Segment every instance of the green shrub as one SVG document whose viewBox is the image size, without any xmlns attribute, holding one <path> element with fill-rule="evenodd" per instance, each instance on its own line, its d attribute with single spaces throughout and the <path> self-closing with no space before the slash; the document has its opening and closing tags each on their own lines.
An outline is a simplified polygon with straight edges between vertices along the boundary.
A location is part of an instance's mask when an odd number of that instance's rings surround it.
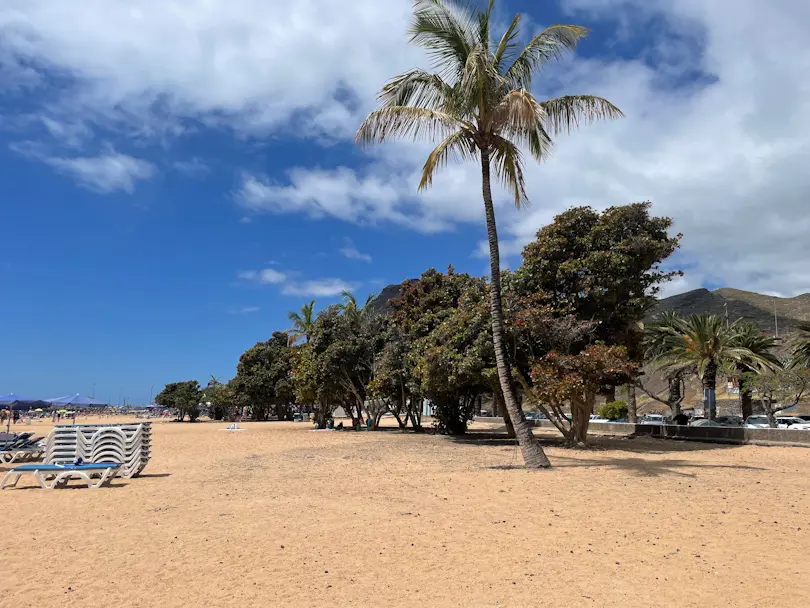
<svg viewBox="0 0 810 608">
<path fill-rule="evenodd" d="M 628 417 L 628 408 L 626 403 L 622 401 L 614 401 L 607 403 L 598 410 L 598 414 L 603 418 L 610 420 L 615 420 Z"/>
</svg>

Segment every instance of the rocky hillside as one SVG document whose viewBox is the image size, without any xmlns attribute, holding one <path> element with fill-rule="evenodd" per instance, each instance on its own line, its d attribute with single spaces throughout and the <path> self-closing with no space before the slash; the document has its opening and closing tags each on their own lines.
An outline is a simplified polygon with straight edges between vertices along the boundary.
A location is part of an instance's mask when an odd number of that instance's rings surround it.
<svg viewBox="0 0 810 608">
<path fill-rule="evenodd" d="M 775 332 L 774 308 L 780 333 L 787 332 L 794 328 L 799 321 L 810 321 L 810 293 L 804 294 L 791 298 L 781 298 L 730 288 L 723 288 L 712 291 L 702 288 L 666 298 L 660 300 L 650 316 L 665 310 L 674 310 L 685 316 L 701 313 L 709 313 L 723 316 L 727 313 L 731 321 L 740 318 L 756 323 L 763 331 Z M 389 300 L 398 296 L 401 284 L 393 284 L 384 288 L 376 298 L 373 305 L 377 311 L 387 311 Z"/>
<path fill-rule="evenodd" d="M 703 288 L 661 299 L 653 314 L 667 310 L 674 310 L 685 316 L 698 313 L 710 313 L 724 316 L 727 310 L 730 321 L 741 318 L 756 324 L 764 331 L 775 332 L 775 311 L 780 333 L 786 333 L 795 327 L 798 322 L 810 320 L 810 294 L 804 294 L 791 298 L 781 298 L 729 288 L 723 288 L 712 291 Z"/>
</svg>

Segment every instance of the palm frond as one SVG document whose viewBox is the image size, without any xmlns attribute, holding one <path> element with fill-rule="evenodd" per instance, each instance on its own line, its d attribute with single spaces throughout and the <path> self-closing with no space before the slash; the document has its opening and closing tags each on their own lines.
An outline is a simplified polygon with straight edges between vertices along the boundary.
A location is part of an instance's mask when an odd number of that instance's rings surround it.
<svg viewBox="0 0 810 608">
<path fill-rule="evenodd" d="M 624 116 L 620 109 L 604 98 L 586 95 L 576 95 L 572 96 L 565 96 L 545 101 L 541 103 L 547 117 L 546 119 L 547 129 L 553 133 L 568 132 L 579 126 L 580 122 L 591 122 L 602 119 L 616 119 Z"/>
<path fill-rule="evenodd" d="M 476 44 L 475 27 L 468 11 L 462 11 L 450 6 L 441 0 L 414 0 L 414 17 L 409 29 L 411 43 L 426 49 L 433 62 L 434 67 L 446 75 L 459 76 L 465 64 L 471 48 Z"/>
<path fill-rule="evenodd" d="M 478 11 L 477 14 L 478 27 L 477 38 L 477 42 L 483 46 L 489 55 L 490 45 L 490 32 L 491 16 L 494 5 L 494 0 L 489 0 L 487 11 Z"/>
<path fill-rule="evenodd" d="M 554 25 L 547 28 L 534 37 L 518 55 L 506 73 L 507 78 L 521 88 L 530 89 L 532 77 L 539 66 L 553 59 L 559 59 L 567 52 L 574 50 L 579 40 L 587 35 L 588 29 L 584 27 L 572 25 Z"/>
<path fill-rule="evenodd" d="M 499 136 L 493 136 L 492 145 L 490 152 L 495 171 L 505 188 L 510 191 L 513 196 L 516 208 L 528 208 L 529 202 L 525 187 L 522 156 L 518 147 L 510 141 Z"/>
<path fill-rule="evenodd" d="M 468 131 L 464 130 L 459 130 L 445 138 L 429 155 L 423 167 L 422 176 L 418 188 L 419 192 L 431 186 L 434 174 L 440 168 L 446 166 L 448 159 L 452 155 L 462 159 L 469 159 L 474 157 L 476 149 L 474 142 Z"/>
<path fill-rule="evenodd" d="M 510 139 L 519 145 L 529 147 L 532 155 L 536 160 L 540 161 L 548 157 L 553 147 L 553 141 L 546 131 L 544 125 L 547 119 L 546 113 L 542 106 L 531 93 L 523 89 L 515 89 L 506 94 L 501 101 L 492 111 L 489 116 L 488 130 Z"/>
<path fill-rule="evenodd" d="M 507 62 L 512 60 L 517 45 L 515 42 L 518 38 L 520 34 L 519 25 L 521 18 L 521 14 L 516 14 L 510 25 L 504 33 L 501 38 L 493 56 L 493 62 L 496 68 L 500 71 L 503 62 Z"/>
<path fill-rule="evenodd" d="M 440 111 L 452 114 L 456 111 L 456 97 L 455 90 L 438 75 L 419 69 L 414 69 L 397 76 L 388 82 L 378 95 L 378 100 L 381 106 L 385 107 L 396 106 L 411 106 Z"/>
<path fill-rule="evenodd" d="M 810 367 L 810 322 L 805 321 L 797 324 L 797 335 L 794 339 L 791 348 L 792 365 L 795 367 Z"/>
<path fill-rule="evenodd" d="M 355 137 L 355 142 L 361 146 L 366 146 L 376 143 L 382 143 L 391 138 L 403 138 L 415 140 L 434 138 L 438 135 L 445 136 L 454 131 L 461 123 L 458 119 L 446 113 L 428 109 L 405 106 L 389 106 L 374 111 L 362 123 Z"/>
</svg>

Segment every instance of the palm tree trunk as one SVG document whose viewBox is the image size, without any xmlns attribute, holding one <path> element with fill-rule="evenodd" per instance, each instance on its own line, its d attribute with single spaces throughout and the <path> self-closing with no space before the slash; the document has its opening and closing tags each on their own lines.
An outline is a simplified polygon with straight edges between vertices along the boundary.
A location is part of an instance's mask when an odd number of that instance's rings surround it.
<svg viewBox="0 0 810 608">
<path fill-rule="evenodd" d="M 628 418 L 628 422 L 633 424 L 637 423 L 637 407 L 635 385 L 634 383 L 628 383 L 626 386 L 627 394 Z"/>
<path fill-rule="evenodd" d="M 523 455 L 525 466 L 529 468 L 547 468 L 551 466 L 542 448 L 532 434 L 522 409 L 518 405 L 510 364 L 508 360 L 504 335 L 504 325 L 501 292 L 499 248 L 494 208 L 492 200 L 490 178 L 490 159 L 488 150 L 481 150 L 482 190 L 485 210 L 490 256 L 490 298 L 494 349 L 498 374 L 505 405 Z"/>
<path fill-rule="evenodd" d="M 673 417 L 678 415 L 682 412 L 680 407 L 681 399 L 681 381 L 680 376 L 676 376 L 668 380 L 668 389 L 669 387 L 668 402 L 671 409 L 671 413 Z"/>
<path fill-rule="evenodd" d="M 739 382 L 739 389 L 741 412 L 743 421 L 753 414 L 752 391 L 745 387 L 745 383 L 743 382 L 744 374 L 749 370 L 743 366 L 739 366 L 737 367 Z"/>
<path fill-rule="evenodd" d="M 716 407 L 715 403 L 716 391 L 716 384 L 717 366 L 715 362 L 711 362 L 706 365 L 703 376 L 702 384 L 704 391 L 704 407 L 708 419 L 716 419 Z"/>
</svg>

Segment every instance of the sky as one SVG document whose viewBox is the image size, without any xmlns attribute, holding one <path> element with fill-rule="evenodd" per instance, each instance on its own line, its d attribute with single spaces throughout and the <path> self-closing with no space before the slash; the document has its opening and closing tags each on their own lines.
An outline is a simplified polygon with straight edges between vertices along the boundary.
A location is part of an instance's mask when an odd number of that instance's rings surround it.
<svg viewBox="0 0 810 608">
<path fill-rule="evenodd" d="M 386 80 L 408 68 L 431 67 L 423 50 L 407 45 L 410 0 L 305 0 L 298 2 L 179 0 L 4 0 L 0 6 L 0 199 L 3 238 L 0 256 L 0 390 L 46 398 L 79 392 L 115 402 L 145 403 L 169 381 L 232 377 L 240 353 L 288 325 L 286 313 L 315 298 L 318 308 L 337 301 L 344 288 L 362 297 L 436 266 L 485 275 L 487 266 L 479 167 L 452 163 L 437 176 L 430 192 L 415 190 L 430 144 L 401 142 L 359 150 L 352 138 Z M 579 204 L 598 208 L 650 199 L 655 214 L 671 216 L 684 241 L 670 264 L 686 274 L 665 288 L 665 296 L 698 287 L 727 286 L 786 296 L 810 291 L 810 212 L 810 48 L 806 36 L 810 4 L 800 0 L 611 0 L 509 1 L 496 3 L 496 20 L 501 27 L 520 12 L 527 37 L 552 23 L 576 23 L 592 29 L 574 56 L 547 67 L 534 81 L 533 91 L 539 98 L 581 92 L 607 97 L 626 113 L 622 120 L 586 126 L 557 140 L 553 156 L 541 165 L 528 164 L 529 210 L 515 211 L 506 192 L 495 190 L 504 266 L 518 267 L 520 249 L 559 212 Z"/>
</svg>

